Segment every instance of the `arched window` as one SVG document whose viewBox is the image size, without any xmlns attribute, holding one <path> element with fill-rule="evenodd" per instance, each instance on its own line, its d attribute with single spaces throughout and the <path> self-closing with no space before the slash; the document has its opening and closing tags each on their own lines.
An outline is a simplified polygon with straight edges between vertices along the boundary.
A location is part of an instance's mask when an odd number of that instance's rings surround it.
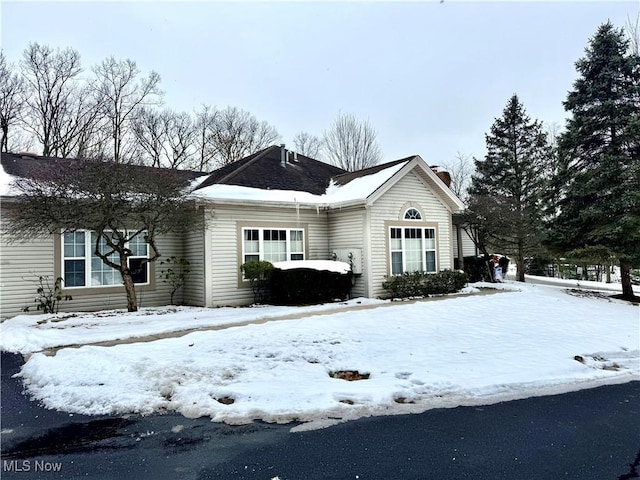
<svg viewBox="0 0 640 480">
<path fill-rule="evenodd" d="M 421 220 L 422 218 L 420 213 L 417 209 L 413 208 L 410 208 L 406 210 L 404 217 L 405 220 Z"/>
</svg>

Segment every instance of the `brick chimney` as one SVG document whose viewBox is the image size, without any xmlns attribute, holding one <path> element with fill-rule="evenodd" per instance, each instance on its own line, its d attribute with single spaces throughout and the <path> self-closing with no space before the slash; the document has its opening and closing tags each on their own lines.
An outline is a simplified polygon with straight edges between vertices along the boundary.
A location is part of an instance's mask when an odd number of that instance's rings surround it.
<svg viewBox="0 0 640 480">
<path fill-rule="evenodd" d="M 451 177 L 448 171 L 444 170 L 439 170 L 439 166 L 432 166 L 431 168 L 434 173 L 444 182 L 446 186 L 450 188 L 452 181 Z"/>
</svg>

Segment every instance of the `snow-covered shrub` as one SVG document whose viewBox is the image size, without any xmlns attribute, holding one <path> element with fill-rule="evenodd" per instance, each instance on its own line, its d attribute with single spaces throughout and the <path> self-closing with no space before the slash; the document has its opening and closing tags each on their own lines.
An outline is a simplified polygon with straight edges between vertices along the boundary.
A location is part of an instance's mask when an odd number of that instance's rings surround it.
<svg viewBox="0 0 640 480">
<path fill-rule="evenodd" d="M 296 305 L 324 303 L 348 298 L 352 285 L 352 272 L 341 273 L 333 271 L 308 268 L 294 268 L 284 269 L 274 268 L 270 276 L 270 290 L 273 303 L 283 305 Z"/>
<path fill-rule="evenodd" d="M 466 273 L 458 271 L 445 270 L 435 274 L 430 274 L 418 272 L 410 273 L 405 273 L 401 275 L 387 277 L 385 282 L 382 283 L 383 288 L 389 292 L 389 296 L 393 298 L 401 298 L 425 296 L 440 294 L 454 293 L 461 290 L 467 283 L 468 278 Z"/>
</svg>

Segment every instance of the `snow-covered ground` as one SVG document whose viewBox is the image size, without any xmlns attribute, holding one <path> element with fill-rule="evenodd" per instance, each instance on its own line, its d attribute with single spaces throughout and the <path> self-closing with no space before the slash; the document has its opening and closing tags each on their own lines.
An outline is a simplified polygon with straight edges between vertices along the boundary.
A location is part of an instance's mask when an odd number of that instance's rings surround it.
<svg viewBox="0 0 640 480">
<path fill-rule="evenodd" d="M 167 334 L 188 330 L 220 327 L 251 322 L 263 322 L 270 319 L 293 315 L 301 315 L 342 310 L 346 307 L 361 305 L 375 305 L 389 303 L 382 300 L 359 298 L 345 302 L 302 307 L 272 306 L 256 306 L 249 308 L 222 307 L 218 308 L 181 307 L 177 306 L 144 308 L 132 314 L 124 310 L 115 310 L 92 313 L 63 313 L 44 315 L 20 315 L 0 323 L 0 350 L 26 354 L 63 346 L 73 346 Z"/>
<path fill-rule="evenodd" d="M 239 424 L 256 419 L 283 422 L 295 420 L 311 422 L 296 428 L 314 428 L 363 416 L 418 412 L 437 407 L 479 404 L 561 392 L 640 379 L 640 307 L 602 297 L 569 295 L 563 288 L 506 283 L 502 289 L 519 288 L 489 296 L 457 296 L 436 301 L 374 305 L 368 310 L 346 310 L 317 316 L 312 311 L 300 318 L 190 333 L 182 337 L 105 347 L 88 345 L 78 348 L 62 348 L 53 357 L 38 352 L 30 356 L 20 373 L 29 394 L 49 408 L 88 414 L 177 411 L 187 416 L 210 416 L 213 420 Z M 177 312 L 128 314 L 104 317 L 89 314 L 53 322 L 28 324 L 22 316 L 2 324 L 2 349 L 33 351 L 56 342 L 62 330 L 108 331 L 109 321 L 116 322 L 120 339 L 139 330 L 146 321 L 156 329 L 175 323 L 245 321 L 253 315 L 256 319 L 275 307 L 233 309 L 181 309 Z M 369 377 L 351 382 L 330 376 L 332 372 L 354 370 Z M 41 339 L 51 334 L 52 342 Z"/>
</svg>

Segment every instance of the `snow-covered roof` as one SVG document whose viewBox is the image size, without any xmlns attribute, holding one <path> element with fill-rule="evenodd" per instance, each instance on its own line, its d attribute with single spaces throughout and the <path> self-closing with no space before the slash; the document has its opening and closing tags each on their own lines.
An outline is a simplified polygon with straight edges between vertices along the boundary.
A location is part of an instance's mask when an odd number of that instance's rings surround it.
<svg viewBox="0 0 640 480">
<path fill-rule="evenodd" d="M 323 195 L 316 195 L 306 192 L 287 190 L 272 190 L 222 184 L 211 185 L 194 191 L 192 195 L 197 198 L 209 200 L 229 200 L 255 202 L 269 202 L 303 204 L 322 206 L 328 206 L 336 204 L 354 203 L 364 201 L 411 160 L 407 160 L 404 162 L 396 163 L 375 173 L 356 178 L 341 186 L 332 181 Z M 201 183 L 203 179 L 196 179 L 192 184 L 193 190 Z"/>
<path fill-rule="evenodd" d="M 18 194 L 12 184 L 18 178 L 14 176 L 7 173 L 2 165 L 0 165 L 0 196 L 10 196 Z"/>
<path fill-rule="evenodd" d="M 273 171 L 272 158 L 265 159 L 259 158 L 246 163 L 243 170 L 234 172 L 234 180 L 226 177 L 217 180 L 214 174 L 201 174 L 197 172 L 179 171 L 189 185 L 186 189 L 194 199 L 204 201 L 216 201 L 241 204 L 268 204 L 286 206 L 306 206 L 312 208 L 327 208 L 361 204 L 374 201 L 377 196 L 392 184 L 391 179 L 409 164 L 418 166 L 434 188 L 440 188 L 444 200 L 455 210 L 462 209 L 460 201 L 435 175 L 427 164 L 418 156 L 409 157 L 355 172 L 348 172 L 330 177 L 334 170 L 326 170 L 318 166 L 321 162 L 303 157 L 304 162 L 295 162 L 283 169 L 277 164 L 276 173 L 288 172 L 288 183 L 271 181 L 265 184 L 248 182 L 251 178 L 263 175 L 266 168 L 272 177 L 277 176 Z M 3 153 L 0 174 L 0 196 L 11 196 L 19 193 L 11 185 L 16 178 L 42 173 L 48 169 L 73 168 L 74 163 L 81 160 L 41 157 L 26 157 L 19 155 Z M 316 181 L 328 186 L 322 192 L 322 188 L 310 189 L 308 184 Z M 287 189 L 289 185 L 298 185 L 299 189 Z M 246 171 L 251 167 L 255 170 L 251 173 Z M 241 174 L 248 178 L 242 177 L 233 185 Z M 264 165 L 257 161 L 263 159 Z M 344 171 L 337 169 L 338 173 Z"/>
</svg>

